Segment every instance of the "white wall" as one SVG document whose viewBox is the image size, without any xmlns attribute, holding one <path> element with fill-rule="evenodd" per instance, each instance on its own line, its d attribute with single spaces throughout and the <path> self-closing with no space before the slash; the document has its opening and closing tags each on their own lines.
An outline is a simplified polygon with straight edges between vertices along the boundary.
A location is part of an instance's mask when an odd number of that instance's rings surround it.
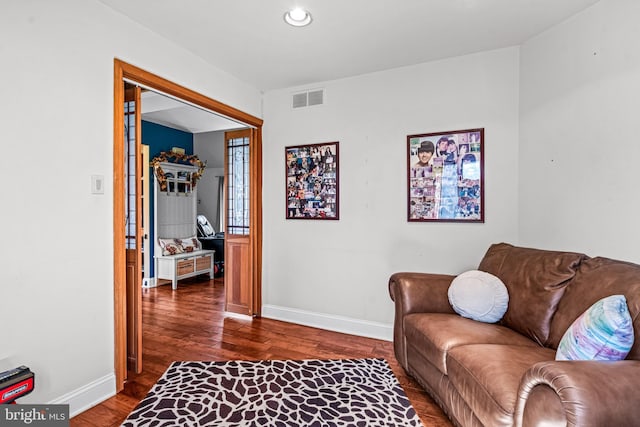
<svg viewBox="0 0 640 427">
<path fill-rule="evenodd" d="M 217 131 L 194 134 L 194 152 L 203 161 L 207 161 L 207 166 L 203 175 L 198 184 L 198 205 L 197 209 L 198 213 L 206 216 L 209 221 L 214 227 L 216 232 L 222 231 L 215 222 L 217 212 L 219 208 L 218 192 L 219 190 L 219 177 L 224 177 L 224 131 Z"/>
<path fill-rule="evenodd" d="M 510 48 L 312 85 L 325 88 L 326 105 L 292 110 L 291 94 L 307 86 L 267 92 L 264 98 L 264 253 L 263 298 L 266 316 L 290 319 L 317 325 L 358 323 L 354 329 L 371 327 L 373 335 L 390 336 L 393 308 L 387 289 L 388 278 L 393 272 L 405 270 L 455 274 L 476 267 L 490 243 L 504 241 L 517 242 L 518 110 L 518 48 Z M 485 127 L 485 189 L 486 219 L 484 224 L 436 223 L 407 223 L 406 210 L 407 197 L 406 136 L 410 134 L 467 129 Z M 285 220 L 285 179 L 284 146 L 339 141 L 340 160 L 340 221 Z"/>
<path fill-rule="evenodd" d="M 640 263 L 638 215 L 640 204 L 638 193 L 638 167 L 635 159 L 640 159 L 638 128 L 640 112 L 640 3 L 636 0 L 603 0 L 569 20 L 526 42 L 521 48 L 520 146 L 519 225 L 520 242 L 527 246 L 579 251 L 594 256 L 599 255 Z"/>
<path fill-rule="evenodd" d="M 190 53 L 146 30 L 94 0 L 24 1 L 4 1 L 0 18 L 0 56 L 4 60 L 0 72 L 1 118 L 0 135 L 3 151 L 0 161 L 0 179 L 3 183 L 3 203 L 0 216 L 4 244 L 0 247 L 0 286 L 2 337 L 0 341 L 0 371 L 24 364 L 36 371 L 36 390 L 21 401 L 28 403 L 72 402 L 71 413 L 114 390 L 113 261 L 112 195 L 113 169 L 113 59 L 117 57 L 256 116 L 261 116 L 261 95 L 257 90 L 210 66 Z M 90 195 L 91 174 L 104 175 L 105 195 Z"/>
</svg>

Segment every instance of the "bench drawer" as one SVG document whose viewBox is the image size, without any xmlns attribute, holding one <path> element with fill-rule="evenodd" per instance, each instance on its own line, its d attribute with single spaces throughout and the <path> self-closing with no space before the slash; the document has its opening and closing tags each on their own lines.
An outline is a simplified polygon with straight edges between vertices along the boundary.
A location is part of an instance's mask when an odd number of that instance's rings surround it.
<svg viewBox="0 0 640 427">
<path fill-rule="evenodd" d="M 177 274 L 177 276 L 180 276 L 185 274 L 192 273 L 194 270 L 194 260 L 192 259 L 188 259 L 186 260 L 182 260 L 177 262 L 176 270 Z"/>
<path fill-rule="evenodd" d="M 208 270 L 211 266 L 212 256 L 210 255 L 200 257 L 196 258 L 196 271 Z"/>
</svg>

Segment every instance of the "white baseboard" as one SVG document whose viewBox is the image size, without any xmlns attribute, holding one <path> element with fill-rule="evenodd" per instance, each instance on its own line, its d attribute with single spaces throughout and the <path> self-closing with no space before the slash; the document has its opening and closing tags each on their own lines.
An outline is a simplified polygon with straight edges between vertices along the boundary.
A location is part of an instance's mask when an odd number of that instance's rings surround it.
<svg viewBox="0 0 640 427">
<path fill-rule="evenodd" d="M 143 288 L 152 288 L 157 286 L 157 283 L 156 278 L 143 278 L 142 285 Z"/>
<path fill-rule="evenodd" d="M 389 341 L 393 341 L 393 325 L 368 321 L 346 317 L 302 310 L 285 307 L 270 305 L 262 305 L 262 317 L 278 320 L 344 333 Z"/>
<path fill-rule="evenodd" d="M 115 379 L 115 374 L 111 373 L 64 395 L 48 403 L 51 404 L 69 404 L 69 416 L 73 417 L 115 395 L 116 394 Z"/>
</svg>

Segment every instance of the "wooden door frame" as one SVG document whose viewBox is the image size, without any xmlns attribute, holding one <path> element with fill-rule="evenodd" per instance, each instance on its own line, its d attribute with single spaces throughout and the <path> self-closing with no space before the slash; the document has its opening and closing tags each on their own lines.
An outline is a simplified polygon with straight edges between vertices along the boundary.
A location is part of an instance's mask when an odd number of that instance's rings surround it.
<svg viewBox="0 0 640 427">
<path fill-rule="evenodd" d="M 127 342 L 130 347 L 126 349 L 127 353 L 127 369 L 139 374 L 142 370 L 142 305 L 141 301 L 142 291 L 142 276 L 141 272 L 142 258 L 141 180 L 137 178 L 132 190 L 135 195 L 135 216 L 134 220 L 135 226 L 135 253 L 133 270 L 130 265 L 130 254 L 126 254 L 127 263 L 126 284 L 126 294 L 130 301 L 126 301 L 127 311 Z M 141 113 L 139 108 L 141 100 L 141 87 L 132 85 L 127 89 L 125 84 L 125 102 L 133 101 L 135 106 L 134 111 L 134 134 L 135 145 L 134 150 L 135 176 L 140 178 L 142 173 L 141 154 Z M 125 210 L 127 204 L 126 200 L 131 197 L 131 183 L 128 179 L 125 183 Z M 124 151 L 129 154 L 130 144 L 130 133 L 124 137 L 123 146 L 129 147 Z M 126 158 L 125 163 L 125 170 L 130 168 L 130 158 Z M 131 205 L 125 216 L 130 216 Z M 131 250 L 126 249 L 125 253 Z M 130 89 L 131 93 L 127 94 Z"/>
<path fill-rule="evenodd" d="M 125 207 L 124 126 L 124 79 L 130 80 L 245 124 L 254 129 L 255 135 L 254 146 L 250 148 L 254 154 L 250 159 L 250 183 L 251 187 L 250 198 L 250 225 L 254 232 L 251 241 L 251 255 L 253 268 L 252 283 L 255 302 L 255 315 L 259 316 L 261 312 L 262 230 L 262 147 L 261 132 L 263 120 L 191 90 L 116 58 L 114 62 L 114 121 L 113 136 L 114 140 L 113 153 L 113 228 L 114 284 L 114 363 L 116 382 L 116 392 L 123 390 L 127 372 L 126 335 L 127 320 L 126 315 L 126 266 L 125 233 Z"/>
</svg>

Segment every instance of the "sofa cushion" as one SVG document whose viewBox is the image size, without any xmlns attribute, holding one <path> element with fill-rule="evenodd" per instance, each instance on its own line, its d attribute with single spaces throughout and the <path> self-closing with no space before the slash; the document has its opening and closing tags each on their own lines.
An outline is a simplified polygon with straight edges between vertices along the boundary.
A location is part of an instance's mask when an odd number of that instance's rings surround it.
<svg viewBox="0 0 640 427">
<path fill-rule="evenodd" d="M 166 256 L 169 255 L 174 255 L 184 253 L 184 250 L 179 239 L 171 238 L 159 238 L 158 240 L 159 244 L 162 249 L 162 255 Z"/>
<path fill-rule="evenodd" d="M 612 361 L 623 360 L 628 353 L 633 343 L 633 327 L 624 296 L 620 295 L 612 295 L 596 302 L 573 322 L 561 340 L 556 353 L 556 360 L 589 360 Z"/>
<path fill-rule="evenodd" d="M 530 367 L 539 362 L 553 360 L 555 355 L 554 350 L 538 346 L 526 347 L 515 345 L 477 344 L 456 347 L 450 350 L 447 356 L 448 378 L 464 400 L 469 403 L 478 419 L 486 426 L 513 426 L 513 419 L 520 381 L 524 374 Z"/>
<path fill-rule="evenodd" d="M 499 321 L 507 310 L 509 297 L 507 289 L 499 278 L 489 273 L 476 270 L 472 270 L 460 274 L 454 279 L 448 289 L 448 299 L 455 312 L 464 317 L 483 322 L 492 323 Z"/>
<path fill-rule="evenodd" d="M 478 269 L 492 274 L 500 278 L 507 287 L 509 295 L 509 307 L 503 318 L 501 323 L 531 338 L 541 345 L 545 343 L 549 336 L 550 323 L 568 282 L 575 274 L 577 268 L 586 256 L 578 253 L 551 251 L 518 247 L 504 243 L 491 245 L 481 262 Z"/>
<path fill-rule="evenodd" d="M 633 322 L 634 336 L 634 343 L 626 359 L 640 360 L 640 265 L 601 257 L 596 257 L 583 262 L 575 277 L 567 288 L 566 292 L 559 304 L 557 312 L 552 321 L 548 347 L 557 348 L 562 337 L 572 323 L 595 302 L 607 296 L 620 294 L 625 296 L 630 316 Z"/>
<path fill-rule="evenodd" d="M 454 314 L 432 313 L 416 313 L 405 316 L 404 323 L 406 339 L 427 360 L 446 375 L 448 370 L 446 363 L 447 353 L 453 348 L 464 345 L 481 343 L 506 344 L 533 347 L 539 347 L 533 341 L 512 330 L 500 325 L 474 321 Z"/>
<path fill-rule="evenodd" d="M 179 242 L 183 249 L 183 251 L 188 253 L 197 251 L 201 249 L 201 245 L 198 239 L 194 236 L 191 236 L 186 238 L 176 239 L 177 242 Z"/>
</svg>

